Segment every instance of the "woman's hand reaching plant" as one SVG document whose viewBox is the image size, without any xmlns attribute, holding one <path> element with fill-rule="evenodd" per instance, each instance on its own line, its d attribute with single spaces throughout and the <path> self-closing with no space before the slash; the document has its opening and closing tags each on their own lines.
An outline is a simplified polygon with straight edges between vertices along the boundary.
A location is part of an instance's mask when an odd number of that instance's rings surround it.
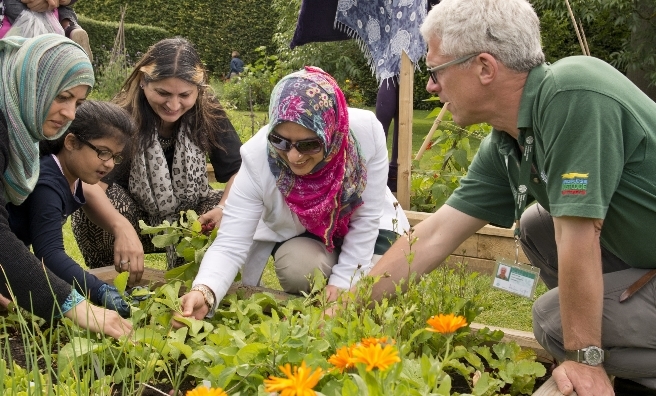
<svg viewBox="0 0 656 396">
<path fill-rule="evenodd" d="M 85 300 L 66 312 L 64 316 L 70 319 L 80 327 L 96 333 L 100 333 L 118 339 L 122 336 L 129 335 L 132 331 L 132 323 L 122 317 L 115 311 L 105 309 L 94 305 Z"/>
<path fill-rule="evenodd" d="M 171 322 L 173 328 L 182 328 L 185 324 L 175 319 L 177 318 L 184 317 L 190 318 L 189 317 L 196 319 L 201 320 L 206 316 L 209 311 L 208 307 L 205 302 L 205 299 L 202 292 L 193 290 L 181 297 L 181 309 L 182 315 L 178 312 L 174 312 Z"/>
<path fill-rule="evenodd" d="M 216 207 L 200 216 L 198 219 L 202 226 L 202 232 L 206 235 L 210 234 L 214 228 L 220 224 L 223 214 L 223 205 Z"/>
</svg>

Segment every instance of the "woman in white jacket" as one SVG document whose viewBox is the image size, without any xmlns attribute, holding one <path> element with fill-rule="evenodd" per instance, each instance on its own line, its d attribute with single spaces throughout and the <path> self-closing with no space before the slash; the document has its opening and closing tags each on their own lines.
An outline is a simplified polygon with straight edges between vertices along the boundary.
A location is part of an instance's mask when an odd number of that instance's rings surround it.
<svg viewBox="0 0 656 396">
<path fill-rule="evenodd" d="M 307 67 L 284 78 L 274 87 L 269 111 L 270 122 L 241 148 L 242 163 L 225 206 L 224 213 L 217 238 L 205 254 L 191 291 L 182 298 L 183 315 L 199 319 L 214 312 L 217 304 L 223 297 L 241 268 L 243 284 L 257 285 L 270 255 L 274 256 L 276 272 L 285 291 L 293 294 L 310 290 L 309 277 L 317 267 L 329 278 L 325 291 L 328 300 L 335 300 L 340 289 L 348 289 L 364 275 L 398 236 L 409 229 L 407 218 L 386 185 L 388 158 L 385 137 L 382 127 L 372 112 L 348 108 L 343 94 L 332 77 L 318 68 Z"/>
</svg>

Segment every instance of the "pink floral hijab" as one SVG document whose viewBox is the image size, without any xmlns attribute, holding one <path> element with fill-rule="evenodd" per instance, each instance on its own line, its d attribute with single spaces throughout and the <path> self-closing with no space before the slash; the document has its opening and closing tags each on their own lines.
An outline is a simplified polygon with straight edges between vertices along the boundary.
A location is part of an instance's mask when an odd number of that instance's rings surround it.
<svg viewBox="0 0 656 396">
<path fill-rule="evenodd" d="M 269 133 L 279 124 L 286 121 L 294 122 L 316 132 L 323 142 L 324 150 L 324 159 L 307 175 L 299 176 L 294 174 L 269 142 L 268 147 L 269 166 L 276 180 L 276 184 L 289 207 L 306 229 L 323 240 L 328 250 L 332 251 L 335 246 L 335 239 L 341 239 L 346 235 L 351 215 L 363 202 L 361 197 L 366 185 L 366 170 L 358 142 L 350 129 L 346 101 L 342 92 L 333 78 L 322 70 L 315 67 L 305 67 L 305 69 L 286 76 L 275 86 L 272 93 L 269 111 L 270 120 Z"/>
</svg>

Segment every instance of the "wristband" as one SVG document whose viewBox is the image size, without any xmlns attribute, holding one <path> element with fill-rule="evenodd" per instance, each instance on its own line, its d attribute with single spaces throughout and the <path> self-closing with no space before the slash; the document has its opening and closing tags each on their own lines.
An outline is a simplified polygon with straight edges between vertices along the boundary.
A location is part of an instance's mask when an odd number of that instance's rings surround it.
<svg viewBox="0 0 656 396">
<path fill-rule="evenodd" d="M 210 288 L 205 285 L 201 284 L 196 284 L 198 285 L 193 286 L 190 291 L 199 291 L 203 295 L 205 304 L 208 308 L 209 312 L 213 312 L 215 300 L 214 292 Z"/>
<path fill-rule="evenodd" d="M 225 206 L 221 204 L 217 204 L 216 207 L 216 208 L 220 208 L 223 212 L 225 210 Z"/>
</svg>

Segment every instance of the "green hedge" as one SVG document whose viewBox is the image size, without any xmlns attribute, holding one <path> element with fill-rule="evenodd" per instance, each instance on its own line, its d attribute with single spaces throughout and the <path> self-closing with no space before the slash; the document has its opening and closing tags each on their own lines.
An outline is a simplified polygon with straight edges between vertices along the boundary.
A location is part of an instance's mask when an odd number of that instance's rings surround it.
<svg viewBox="0 0 656 396">
<path fill-rule="evenodd" d="M 118 31 L 118 22 L 107 22 L 91 19 L 78 13 L 78 20 L 80 24 L 87 32 L 89 36 L 90 44 L 94 57 L 94 68 L 97 72 L 108 62 L 110 53 Z M 171 34 L 164 29 L 151 26 L 144 26 L 140 24 L 125 24 L 124 26 L 126 45 L 126 50 L 129 62 L 134 63 L 138 57 L 148 49 L 148 47 L 160 40 L 172 36 Z"/>
<path fill-rule="evenodd" d="M 108 21 L 118 21 L 120 17 L 120 6 L 128 4 L 125 19 L 126 23 L 155 26 L 165 29 L 172 35 L 178 35 L 186 38 L 193 42 L 210 72 L 221 77 L 227 73 L 232 50 L 240 51 L 242 60 L 247 64 L 254 61 L 256 55 L 253 50 L 262 45 L 272 48 L 272 36 L 275 30 L 277 19 L 269 4 L 269 0 L 190 0 L 180 1 L 146 0 L 127 2 L 123 0 L 94 0 L 75 3 L 75 11 L 97 20 Z M 140 38 L 125 37 L 129 47 L 133 46 L 131 40 L 141 41 Z M 86 29 L 84 22 L 80 21 L 81 25 Z M 109 46 L 114 42 L 109 40 Z"/>
</svg>

